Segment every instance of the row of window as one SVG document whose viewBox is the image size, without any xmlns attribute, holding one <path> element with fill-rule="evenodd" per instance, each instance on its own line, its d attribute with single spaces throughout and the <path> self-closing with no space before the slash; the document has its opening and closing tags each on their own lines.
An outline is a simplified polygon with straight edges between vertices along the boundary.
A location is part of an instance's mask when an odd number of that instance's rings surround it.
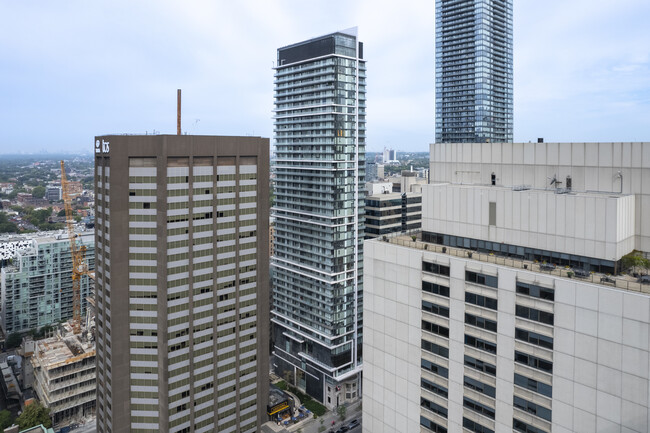
<svg viewBox="0 0 650 433">
<path fill-rule="evenodd" d="M 474 326 L 493 332 L 497 332 L 497 322 L 492 320 L 477 316 L 473 315 L 474 314 L 465 313 L 465 323 Z"/>
<path fill-rule="evenodd" d="M 465 339 L 464 343 L 472 347 L 494 354 L 496 354 L 497 350 L 496 344 L 485 340 L 480 338 L 465 334 Z"/>
<path fill-rule="evenodd" d="M 465 301 L 478 306 L 496 310 L 498 309 L 498 301 L 495 299 L 481 295 L 476 294 L 467 292 L 465 294 Z"/>
<path fill-rule="evenodd" d="M 425 417 L 421 416 L 420 419 L 420 425 L 431 431 L 435 433 L 447 433 L 447 429 L 445 427 L 441 426 Z"/>
<path fill-rule="evenodd" d="M 551 415 L 552 411 L 545 407 L 526 400 L 517 396 L 514 396 L 513 405 L 517 408 L 537 416 L 548 421 L 551 421 Z"/>
<path fill-rule="evenodd" d="M 430 313 L 449 318 L 449 308 L 447 307 L 442 306 L 426 301 L 422 301 L 422 310 Z"/>
<path fill-rule="evenodd" d="M 422 285 L 422 290 L 426 292 L 447 297 L 450 297 L 449 287 L 429 282 L 423 280 Z"/>
<path fill-rule="evenodd" d="M 434 354 L 447 358 L 449 357 L 449 349 L 423 339 L 421 342 L 422 349 Z"/>
<path fill-rule="evenodd" d="M 517 305 L 516 308 L 516 316 L 531 320 L 550 325 L 554 325 L 554 314 L 533 308 Z"/>
<path fill-rule="evenodd" d="M 533 344 L 549 349 L 553 350 L 553 338 L 531 331 L 524 330 L 516 327 L 515 332 L 515 338 L 519 340 Z"/>
<path fill-rule="evenodd" d="M 446 418 L 448 413 L 447 412 L 447 408 L 444 407 L 438 404 L 427 399 L 421 397 L 421 406 L 437 414 Z"/>
<path fill-rule="evenodd" d="M 425 331 L 433 333 L 441 336 L 447 338 L 449 337 L 449 328 L 436 324 L 423 320 L 422 321 L 422 329 Z"/>
</svg>

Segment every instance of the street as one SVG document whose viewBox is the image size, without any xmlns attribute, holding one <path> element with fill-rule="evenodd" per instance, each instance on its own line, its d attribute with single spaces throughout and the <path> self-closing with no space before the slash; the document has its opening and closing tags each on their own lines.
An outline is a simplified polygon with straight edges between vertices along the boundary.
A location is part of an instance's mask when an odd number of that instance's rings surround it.
<svg viewBox="0 0 650 433">
<path fill-rule="evenodd" d="M 329 412 L 315 420 L 313 419 L 306 421 L 304 425 L 297 424 L 291 427 L 290 431 L 295 432 L 301 429 L 303 433 L 319 433 L 319 427 L 323 426 L 326 428 L 322 431 L 329 433 L 330 431 L 335 432 L 344 425 L 348 425 L 352 420 L 356 419 L 359 421 L 359 425 L 348 432 L 355 433 L 361 432 L 361 420 L 362 413 L 359 409 L 359 403 L 355 403 L 347 407 L 347 411 L 345 421 L 341 422 L 335 410 Z M 335 425 L 332 425 L 332 421 L 334 421 Z M 324 422 L 321 424 L 321 419 Z"/>
</svg>

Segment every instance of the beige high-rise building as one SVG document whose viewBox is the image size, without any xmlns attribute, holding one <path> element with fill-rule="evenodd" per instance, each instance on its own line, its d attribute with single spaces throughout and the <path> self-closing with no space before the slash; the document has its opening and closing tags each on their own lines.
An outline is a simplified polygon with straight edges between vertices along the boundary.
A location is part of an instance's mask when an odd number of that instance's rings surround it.
<svg viewBox="0 0 650 433">
<path fill-rule="evenodd" d="M 255 432 L 266 419 L 269 360 L 268 215 L 269 139 L 257 137 L 181 136 L 166 135 L 136 136 L 98 136 L 95 141 L 97 341 L 97 426 L 99 432 Z"/>
</svg>

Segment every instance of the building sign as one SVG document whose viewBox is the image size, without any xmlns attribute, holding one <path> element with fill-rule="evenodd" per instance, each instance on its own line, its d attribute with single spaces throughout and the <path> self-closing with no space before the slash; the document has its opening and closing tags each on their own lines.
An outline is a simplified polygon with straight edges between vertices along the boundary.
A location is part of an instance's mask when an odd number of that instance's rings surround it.
<svg viewBox="0 0 650 433">
<path fill-rule="evenodd" d="M 287 401 L 286 401 L 272 407 L 267 411 L 268 415 L 273 415 L 285 409 L 289 408 L 289 405 Z"/>
</svg>

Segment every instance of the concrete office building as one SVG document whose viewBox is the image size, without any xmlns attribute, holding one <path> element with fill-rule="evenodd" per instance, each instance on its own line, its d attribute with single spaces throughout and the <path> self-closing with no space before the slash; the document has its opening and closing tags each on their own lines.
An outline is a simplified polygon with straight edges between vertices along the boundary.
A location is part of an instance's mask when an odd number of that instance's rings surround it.
<svg viewBox="0 0 650 433">
<path fill-rule="evenodd" d="M 646 432 L 650 423 L 650 286 L 629 275 L 607 275 L 619 269 L 621 257 L 636 248 L 648 254 L 650 175 L 650 143 L 568 143 L 434 144 L 431 148 L 432 183 L 423 189 L 423 228 L 416 241 L 401 235 L 365 242 L 364 347 L 364 432 L 439 431 L 560 433 L 607 431 Z"/>
<path fill-rule="evenodd" d="M 513 138 L 513 107 L 512 0 L 436 0 L 436 142 L 454 143 L 495 142 L 511 142 Z"/>
<path fill-rule="evenodd" d="M 72 279 L 72 262 L 68 235 L 50 232 L 43 232 L 16 237 L 19 239 L 0 244 L 0 256 L 6 265 L 2 267 L 0 279 L 2 310 L 0 314 L 1 325 L 6 334 L 36 329 L 71 318 L 73 306 Z M 89 270 L 94 270 L 94 231 L 78 233 L 77 243 L 86 247 L 85 257 Z M 81 314 L 85 314 L 87 304 L 86 297 L 90 294 L 91 286 L 88 276 L 82 276 L 80 285 L 81 289 Z"/>
<path fill-rule="evenodd" d="M 266 399 L 268 395 L 268 322 L 269 318 L 268 271 L 268 208 L 269 148 L 268 139 L 256 137 L 190 136 L 134 136 L 97 136 L 95 150 L 96 231 L 97 265 L 96 275 L 97 425 L 99 432 L 255 432 L 265 420 Z"/>
<path fill-rule="evenodd" d="M 276 199 L 273 211 L 276 223 L 273 269 L 273 298 L 272 315 L 274 346 L 274 370 L 329 407 L 359 398 L 361 365 L 362 257 L 365 166 L 365 63 L 362 44 L 353 29 L 316 38 L 279 49 L 275 80 Z"/>
<path fill-rule="evenodd" d="M 365 219 L 366 217 L 365 238 L 368 239 L 397 232 L 404 233 L 421 228 L 422 200 L 422 195 L 419 193 L 380 193 L 382 194 L 371 195 L 366 197 Z"/>
</svg>

